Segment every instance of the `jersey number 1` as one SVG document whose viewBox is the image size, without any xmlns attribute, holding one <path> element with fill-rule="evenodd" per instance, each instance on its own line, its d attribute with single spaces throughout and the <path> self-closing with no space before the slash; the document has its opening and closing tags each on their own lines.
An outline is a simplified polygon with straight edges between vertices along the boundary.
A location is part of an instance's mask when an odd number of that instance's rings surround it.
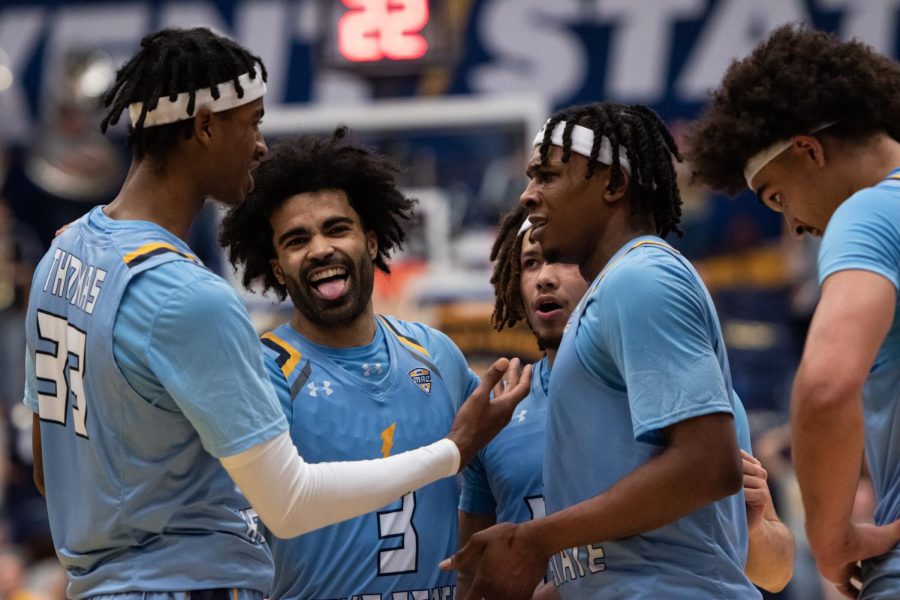
<svg viewBox="0 0 900 600">
<path fill-rule="evenodd" d="M 69 323 L 64 318 L 38 310 L 37 317 L 38 335 L 40 339 L 55 343 L 56 349 L 54 353 L 36 352 L 35 369 L 36 379 L 55 383 L 55 391 L 51 394 L 38 393 L 39 411 L 41 420 L 59 423 L 65 426 L 67 419 L 67 404 L 70 391 L 73 399 L 72 410 L 75 433 L 81 437 L 88 438 L 86 426 L 87 401 L 84 390 L 84 377 L 86 333 Z"/>
</svg>

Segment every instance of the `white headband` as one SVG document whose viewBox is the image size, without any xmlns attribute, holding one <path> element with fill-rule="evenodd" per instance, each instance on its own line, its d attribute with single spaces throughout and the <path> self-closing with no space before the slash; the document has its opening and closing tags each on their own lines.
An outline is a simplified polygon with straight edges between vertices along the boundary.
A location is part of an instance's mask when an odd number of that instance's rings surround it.
<svg viewBox="0 0 900 600">
<path fill-rule="evenodd" d="M 754 177 L 767 165 L 779 155 L 786 150 L 792 145 L 792 141 L 788 139 L 786 140 L 779 140 L 767 147 L 748 159 L 745 165 L 744 173 L 748 188 L 753 189 L 751 182 Z M 810 131 L 810 135 L 821 131 L 835 124 L 836 120 L 819 126 Z"/>
<path fill-rule="evenodd" d="M 239 98 L 233 79 L 218 84 L 219 97 L 214 100 L 211 88 L 204 88 L 195 91 L 194 115 L 201 107 L 207 106 L 213 112 L 220 112 L 241 106 L 262 97 L 266 91 L 266 84 L 259 73 L 252 79 L 249 72 L 239 76 L 238 80 L 243 90 L 243 95 Z M 146 114 L 143 126 L 144 128 L 167 124 L 187 119 L 193 116 L 187 109 L 191 92 L 181 92 L 173 102 L 166 96 L 159 98 L 157 107 Z M 137 102 L 129 105 L 129 110 L 132 126 L 136 126 L 143 108 L 143 103 Z"/>
<path fill-rule="evenodd" d="M 594 142 L 594 133 L 591 129 L 578 125 L 574 125 L 571 134 L 571 150 L 586 157 L 590 157 Z M 612 149 L 609 137 L 603 136 L 597 158 L 598 162 L 608 165 L 612 165 Z M 566 126 L 566 121 L 560 121 L 555 127 L 550 138 L 552 144 L 563 147 L 563 132 Z M 619 162 L 622 169 L 630 175 L 631 171 L 626 148 L 619 145 Z M 532 146 L 538 146 L 543 143 L 546 129 L 546 123 L 535 137 Z"/>
</svg>

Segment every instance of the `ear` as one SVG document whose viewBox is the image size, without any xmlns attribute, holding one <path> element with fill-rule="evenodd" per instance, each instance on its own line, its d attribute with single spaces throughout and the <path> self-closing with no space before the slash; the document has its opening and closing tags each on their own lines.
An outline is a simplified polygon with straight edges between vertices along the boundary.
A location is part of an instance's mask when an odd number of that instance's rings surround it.
<svg viewBox="0 0 900 600">
<path fill-rule="evenodd" d="M 279 284 L 285 285 L 285 280 L 284 273 L 277 261 L 277 259 L 271 259 L 270 264 L 272 271 L 275 277 Z"/>
<path fill-rule="evenodd" d="M 201 107 L 196 112 L 194 117 L 193 134 L 195 139 L 202 144 L 209 145 L 212 139 L 212 130 L 213 112 L 207 107 Z"/>
<path fill-rule="evenodd" d="M 799 135 L 791 138 L 792 146 L 795 156 L 805 161 L 809 161 L 816 166 L 820 168 L 824 168 L 826 163 L 826 159 L 824 146 L 817 137 L 809 135 Z"/>
<path fill-rule="evenodd" d="M 603 196 L 604 202 L 611 203 L 615 203 L 620 201 L 625 198 L 630 188 L 630 175 L 625 169 L 621 169 L 621 178 L 619 184 L 614 188 L 611 187 L 611 176 L 612 170 L 608 167 L 605 180 Z"/>
<path fill-rule="evenodd" d="M 379 249 L 378 244 L 377 237 L 374 231 L 367 231 L 366 234 L 366 241 L 371 260 L 375 260 L 378 254 Z"/>
</svg>

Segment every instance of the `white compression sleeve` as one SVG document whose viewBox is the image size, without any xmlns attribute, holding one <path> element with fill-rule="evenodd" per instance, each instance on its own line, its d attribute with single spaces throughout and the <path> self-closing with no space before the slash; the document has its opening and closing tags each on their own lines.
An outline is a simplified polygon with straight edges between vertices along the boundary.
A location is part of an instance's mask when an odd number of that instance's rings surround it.
<svg viewBox="0 0 900 600">
<path fill-rule="evenodd" d="M 377 509 L 409 492 L 442 478 L 456 474 L 459 468 L 460 455 L 457 446 L 450 440 L 445 438 L 427 446 L 386 458 L 351 462 L 306 463 L 299 455 L 288 433 L 284 432 L 275 438 L 236 455 L 221 458 L 221 463 L 246 497 L 264 524 L 279 538 L 288 538 Z"/>
</svg>

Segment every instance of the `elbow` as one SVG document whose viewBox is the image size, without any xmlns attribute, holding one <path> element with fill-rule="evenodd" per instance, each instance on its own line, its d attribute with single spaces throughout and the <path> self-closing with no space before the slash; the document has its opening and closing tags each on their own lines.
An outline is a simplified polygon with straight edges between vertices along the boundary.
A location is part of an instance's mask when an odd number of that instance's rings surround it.
<svg viewBox="0 0 900 600">
<path fill-rule="evenodd" d="M 827 369 L 801 366 L 796 375 L 792 391 L 791 408 L 792 416 L 796 420 L 795 425 L 816 427 L 818 423 L 831 421 L 835 415 L 840 414 L 855 403 L 858 406 L 866 374 L 859 376 L 854 373 L 845 372 L 831 364 Z"/>
<path fill-rule="evenodd" d="M 845 376 L 840 373 L 814 375 L 800 370 L 797 374 L 791 394 L 791 425 L 796 431 L 809 430 L 818 430 L 821 425 L 843 421 L 847 415 L 847 410 L 860 411 L 862 407 L 859 400 L 862 394 L 863 380 Z"/>
<path fill-rule="evenodd" d="M 306 526 L 306 523 L 293 523 L 280 519 L 271 523 L 261 518 L 267 529 L 271 534 L 280 539 L 290 539 L 307 533 L 313 529 Z"/>
<path fill-rule="evenodd" d="M 716 460 L 707 460 L 695 466 L 696 470 L 702 476 L 695 479 L 694 489 L 697 496 L 696 501 L 698 506 L 706 505 L 735 494 L 741 490 L 743 483 L 743 474 L 740 461 L 740 455 L 735 453 L 734 460 L 728 456 L 723 456 Z"/>
</svg>

